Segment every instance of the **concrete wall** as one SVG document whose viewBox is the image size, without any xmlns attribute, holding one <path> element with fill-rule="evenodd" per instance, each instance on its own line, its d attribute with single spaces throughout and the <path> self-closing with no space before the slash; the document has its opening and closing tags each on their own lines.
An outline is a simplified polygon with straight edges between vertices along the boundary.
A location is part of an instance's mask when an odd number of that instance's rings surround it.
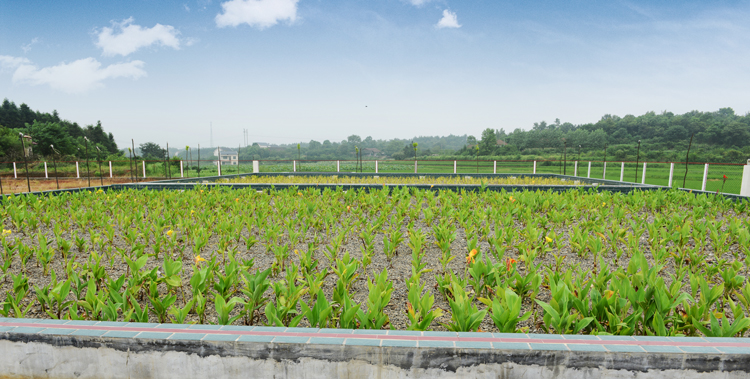
<svg viewBox="0 0 750 379">
<path fill-rule="evenodd" d="M 750 378 L 750 355 L 736 354 L 685 354 L 588 352 L 560 351 L 393 347 L 193 341 L 4 333 L 0 337 L 0 378 L 78 378 L 82 379 L 129 378 L 201 378 L 412 378 L 673 378 Z"/>
</svg>

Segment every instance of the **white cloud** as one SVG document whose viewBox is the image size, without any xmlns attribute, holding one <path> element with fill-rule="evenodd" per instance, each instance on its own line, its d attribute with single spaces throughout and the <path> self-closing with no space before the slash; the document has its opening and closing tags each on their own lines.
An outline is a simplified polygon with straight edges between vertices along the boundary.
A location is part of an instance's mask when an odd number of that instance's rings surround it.
<svg viewBox="0 0 750 379">
<path fill-rule="evenodd" d="M 432 0 L 407 0 L 409 3 L 415 6 L 421 6 L 427 3 Z"/>
<path fill-rule="evenodd" d="M 126 56 L 136 51 L 141 48 L 157 44 L 174 48 L 179 49 L 180 45 L 180 41 L 177 37 L 179 33 L 173 26 L 157 24 L 151 28 L 145 28 L 139 25 L 132 24 L 134 20 L 132 17 L 118 23 L 113 22 L 113 28 L 106 27 L 102 28 L 98 35 L 98 40 L 95 45 L 103 50 L 103 55 L 108 56 L 120 55 Z M 115 34 L 115 30 L 119 31 L 119 34 Z"/>
<path fill-rule="evenodd" d="M 0 55 L 0 69 L 14 69 L 24 64 L 28 64 L 31 62 L 27 59 L 22 57 L 14 57 L 10 56 Z"/>
<path fill-rule="evenodd" d="M 143 68 L 144 62 L 136 61 L 114 64 L 102 68 L 100 62 L 91 57 L 68 63 L 62 63 L 58 65 L 39 69 L 27 60 L 17 65 L 13 78 L 13 83 L 26 83 L 34 85 L 48 85 L 54 89 L 69 93 L 81 93 L 103 87 L 103 80 L 122 77 L 136 79 L 147 75 Z"/>
<path fill-rule="evenodd" d="M 31 50 L 32 46 L 40 41 L 38 37 L 37 39 L 36 37 L 32 39 L 30 43 L 21 46 L 21 47 L 25 54 L 26 53 Z"/>
<path fill-rule="evenodd" d="M 458 22 L 456 13 L 448 10 L 444 10 L 442 19 L 435 25 L 438 28 L 459 28 L 462 26 Z"/>
<path fill-rule="evenodd" d="M 237 26 L 244 23 L 262 30 L 275 25 L 278 21 L 287 20 L 292 23 L 296 20 L 297 6 L 298 0 L 230 0 L 221 4 L 223 13 L 217 15 L 215 20 L 218 27 Z"/>
<path fill-rule="evenodd" d="M 190 12 L 190 8 L 187 4 L 183 4 L 183 7 L 185 11 Z"/>
</svg>

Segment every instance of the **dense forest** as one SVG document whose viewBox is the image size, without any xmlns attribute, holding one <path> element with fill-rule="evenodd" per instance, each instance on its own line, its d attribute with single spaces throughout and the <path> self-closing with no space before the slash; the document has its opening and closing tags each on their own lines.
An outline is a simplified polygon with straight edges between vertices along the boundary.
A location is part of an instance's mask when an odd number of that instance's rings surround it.
<svg viewBox="0 0 750 379">
<path fill-rule="evenodd" d="M 89 125 L 82 127 L 77 123 L 61 119 L 57 111 L 46 113 L 34 111 L 26 104 L 17 105 L 6 98 L 0 107 L 0 161 L 12 161 L 23 158 L 19 133 L 30 136 L 33 142 L 32 146 L 33 154 L 32 159 L 54 155 L 63 158 L 68 157 L 85 157 L 86 147 L 85 137 L 90 141 L 88 150 L 90 158 L 97 157 L 96 146 L 100 149 L 102 158 L 121 155 L 114 140 L 112 133 L 106 133 L 99 121 L 96 125 Z"/>
</svg>

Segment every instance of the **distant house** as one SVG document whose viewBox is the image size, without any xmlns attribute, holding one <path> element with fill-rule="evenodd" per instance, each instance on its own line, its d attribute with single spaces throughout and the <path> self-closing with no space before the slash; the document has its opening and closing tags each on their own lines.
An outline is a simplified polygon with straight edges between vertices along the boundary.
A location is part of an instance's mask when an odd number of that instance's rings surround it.
<svg viewBox="0 0 750 379">
<path fill-rule="evenodd" d="M 373 157 L 377 157 L 385 155 L 382 151 L 376 148 L 365 148 L 363 149 L 362 150 L 362 155 L 364 156 Z"/>
<path fill-rule="evenodd" d="M 497 140 L 496 143 L 497 146 L 506 146 L 509 144 L 502 140 Z M 476 146 L 478 145 L 467 145 L 467 149 L 472 149 Z"/>
<path fill-rule="evenodd" d="M 219 160 L 213 162 L 213 164 L 218 165 L 220 161 L 222 165 L 238 165 L 239 160 L 238 159 L 238 152 L 234 150 L 230 149 L 218 148 L 214 150 L 213 156 L 219 157 Z"/>
</svg>

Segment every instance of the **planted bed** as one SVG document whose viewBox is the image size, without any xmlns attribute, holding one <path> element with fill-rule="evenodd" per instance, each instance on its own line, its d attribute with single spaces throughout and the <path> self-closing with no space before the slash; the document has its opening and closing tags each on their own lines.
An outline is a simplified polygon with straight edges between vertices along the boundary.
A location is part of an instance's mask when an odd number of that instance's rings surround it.
<svg viewBox="0 0 750 379">
<path fill-rule="evenodd" d="M 640 335 L 687 335 L 726 336 L 742 335 L 749 327 L 750 291 L 745 260 L 750 242 L 748 202 L 676 191 L 597 192 L 580 189 L 565 191 L 434 191 L 404 187 L 345 191 L 326 188 L 267 190 L 198 187 L 183 191 L 126 190 L 64 193 L 53 196 L 18 196 L 6 198 L 0 209 L 4 222 L 2 237 L 3 302 L 0 312 L 4 317 L 238 325 L 309 326 L 324 328 Z"/>
</svg>

